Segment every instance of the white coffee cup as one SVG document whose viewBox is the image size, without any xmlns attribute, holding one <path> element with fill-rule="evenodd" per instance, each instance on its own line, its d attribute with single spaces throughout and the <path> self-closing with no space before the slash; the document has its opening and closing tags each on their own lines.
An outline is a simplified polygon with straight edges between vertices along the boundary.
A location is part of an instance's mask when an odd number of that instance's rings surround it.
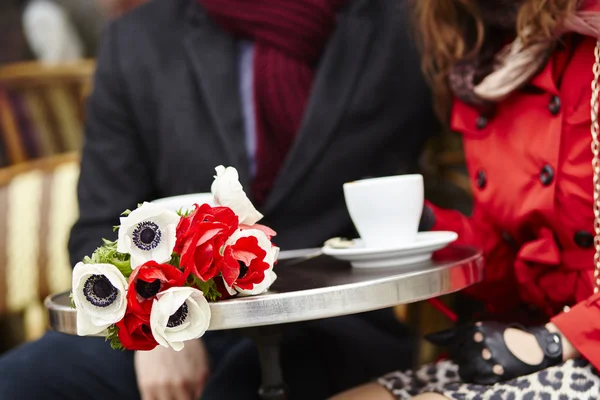
<svg viewBox="0 0 600 400">
<path fill-rule="evenodd" d="M 343 187 L 346 205 L 351 218 L 361 238 L 368 248 L 388 248 L 408 243 L 415 242 L 424 202 L 423 175 L 413 174 L 411 175 L 401 175 L 366 179 L 345 183 Z"/>
</svg>

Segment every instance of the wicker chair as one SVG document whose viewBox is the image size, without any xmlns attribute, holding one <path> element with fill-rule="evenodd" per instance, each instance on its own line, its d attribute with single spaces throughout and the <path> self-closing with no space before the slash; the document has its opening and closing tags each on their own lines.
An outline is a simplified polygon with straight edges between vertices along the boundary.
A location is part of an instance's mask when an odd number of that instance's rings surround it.
<svg viewBox="0 0 600 400">
<path fill-rule="evenodd" d="M 79 151 L 81 147 L 84 115 L 84 102 L 91 89 L 91 82 L 96 63 L 91 60 L 83 60 L 67 64 L 47 65 L 36 62 L 11 64 L 0 68 L 0 167 L 58 154 Z"/>
<path fill-rule="evenodd" d="M 76 184 L 79 173 L 79 156 L 75 154 L 65 154 L 16 165 L 0 170 L 0 315 L 6 320 L 24 318 L 24 339 L 32 339 L 41 335 L 46 329 L 46 315 L 41 301 L 49 294 L 70 289 L 71 283 L 71 268 L 68 255 L 67 244 L 70 229 L 77 217 L 77 207 Z M 13 331 L 16 324 L 12 324 Z"/>
</svg>

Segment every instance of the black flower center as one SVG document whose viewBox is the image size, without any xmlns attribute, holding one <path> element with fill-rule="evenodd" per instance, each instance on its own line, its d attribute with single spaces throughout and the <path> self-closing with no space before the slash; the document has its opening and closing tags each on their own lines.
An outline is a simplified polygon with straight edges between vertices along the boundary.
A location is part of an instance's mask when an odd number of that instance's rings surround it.
<svg viewBox="0 0 600 400">
<path fill-rule="evenodd" d="M 147 282 L 143 280 L 138 279 L 135 286 L 137 293 L 142 297 L 146 299 L 150 298 L 154 296 L 159 292 L 161 283 L 159 279 L 155 279 L 155 280 L 151 282 Z"/>
<path fill-rule="evenodd" d="M 238 279 L 244 278 L 246 275 L 249 269 L 244 262 L 240 261 L 237 262 L 239 262 L 240 272 L 238 276 Z"/>
<path fill-rule="evenodd" d="M 144 221 L 136 225 L 132 235 L 133 237 L 133 242 L 138 248 L 142 250 L 149 251 L 157 247 L 160 243 L 162 234 L 160 229 L 157 224 L 151 221 Z"/>
<path fill-rule="evenodd" d="M 145 244 L 149 244 L 153 242 L 155 237 L 156 237 L 156 233 L 153 229 L 149 228 L 144 228 L 141 232 L 140 236 L 140 240 Z"/>
<path fill-rule="evenodd" d="M 170 317 L 167 324 L 167 327 L 171 328 L 176 327 L 182 325 L 185 321 L 187 317 L 188 313 L 188 308 L 187 303 L 184 302 L 178 310 L 173 314 Z"/>
<path fill-rule="evenodd" d="M 89 302 L 95 306 L 100 307 L 107 307 L 114 303 L 118 295 L 118 291 L 110 282 L 106 276 L 102 275 L 91 275 L 85 282 L 83 290 L 84 295 Z"/>
</svg>

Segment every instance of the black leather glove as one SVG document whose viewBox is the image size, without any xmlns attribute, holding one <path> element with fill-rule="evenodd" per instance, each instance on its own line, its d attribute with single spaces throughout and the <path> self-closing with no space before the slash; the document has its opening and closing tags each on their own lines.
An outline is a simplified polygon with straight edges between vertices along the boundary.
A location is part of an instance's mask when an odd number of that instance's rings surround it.
<svg viewBox="0 0 600 400">
<path fill-rule="evenodd" d="M 549 331 L 544 327 L 525 328 L 521 326 L 489 321 L 466 325 L 456 328 L 430 334 L 424 337 L 430 342 L 436 345 L 446 347 L 450 357 L 459 367 L 459 374 L 463 382 L 489 385 L 533 373 L 561 363 L 562 359 L 562 343 L 560 335 Z M 504 331 L 508 328 L 520 329 L 534 335 L 544 353 L 544 358 L 540 364 L 536 365 L 527 364 L 516 357 L 507 347 L 504 338 Z M 488 359 L 484 359 L 483 349 L 489 350 Z M 503 367 L 494 369 L 496 365 Z"/>
<path fill-rule="evenodd" d="M 419 228 L 418 228 L 420 232 L 425 232 L 431 230 L 435 224 L 435 215 L 433 211 L 429 206 L 425 205 L 424 205 L 419 225 Z"/>
</svg>

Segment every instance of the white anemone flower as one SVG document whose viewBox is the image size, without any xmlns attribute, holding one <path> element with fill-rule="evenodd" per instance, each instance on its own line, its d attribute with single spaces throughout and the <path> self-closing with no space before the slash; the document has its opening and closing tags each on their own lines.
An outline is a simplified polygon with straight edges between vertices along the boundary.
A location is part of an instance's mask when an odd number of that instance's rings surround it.
<svg viewBox="0 0 600 400">
<path fill-rule="evenodd" d="M 196 339 L 202 336 L 210 326 L 211 312 L 208 302 L 200 290 L 189 287 L 172 287 L 158 294 L 153 303 L 150 316 L 150 322 L 151 330 L 155 340 L 162 346 L 179 351 L 183 349 L 185 341 Z"/>
<path fill-rule="evenodd" d="M 75 266 L 72 276 L 72 282 L 73 300 L 76 308 L 77 322 L 77 332 L 79 336 L 94 335 L 100 333 L 113 324 L 120 321 L 124 317 L 127 306 L 126 294 L 127 282 L 125 278 L 118 268 L 110 264 L 85 264 L 81 262 Z"/>
<path fill-rule="evenodd" d="M 178 214 L 152 203 L 145 202 L 138 208 L 131 212 L 128 216 L 120 218 L 120 225 L 118 233 L 117 252 L 131 254 L 131 266 L 133 270 L 148 261 L 154 261 L 158 263 L 168 262 L 171 258 L 176 241 L 176 229 L 181 217 Z"/>
<path fill-rule="evenodd" d="M 241 238 L 246 237 L 254 237 L 257 239 L 259 247 L 264 250 L 266 254 L 263 260 L 270 266 L 265 272 L 263 280 L 259 283 L 255 284 L 252 289 L 241 289 L 234 284 L 233 287 L 229 287 L 225 282 L 225 287 L 230 294 L 237 292 L 243 295 L 258 295 L 267 291 L 277 278 L 277 276 L 273 269 L 279 253 L 279 248 L 273 245 L 267 236 L 263 231 L 256 229 L 240 229 L 233 234 L 226 244 L 233 245 Z"/>
<path fill-rule="evenodd" d="M 229 207 L 238 217 L 240 224 L 247 225 L 254 225 L 264 217 L 254 206 L 245 193 L 239 179 L 238 171 L 233 167 L 225 167 L 221 165 L 215 168 L 217 174 L 211 188 L 215 203 L 220 206 Z"/>
</svg>

